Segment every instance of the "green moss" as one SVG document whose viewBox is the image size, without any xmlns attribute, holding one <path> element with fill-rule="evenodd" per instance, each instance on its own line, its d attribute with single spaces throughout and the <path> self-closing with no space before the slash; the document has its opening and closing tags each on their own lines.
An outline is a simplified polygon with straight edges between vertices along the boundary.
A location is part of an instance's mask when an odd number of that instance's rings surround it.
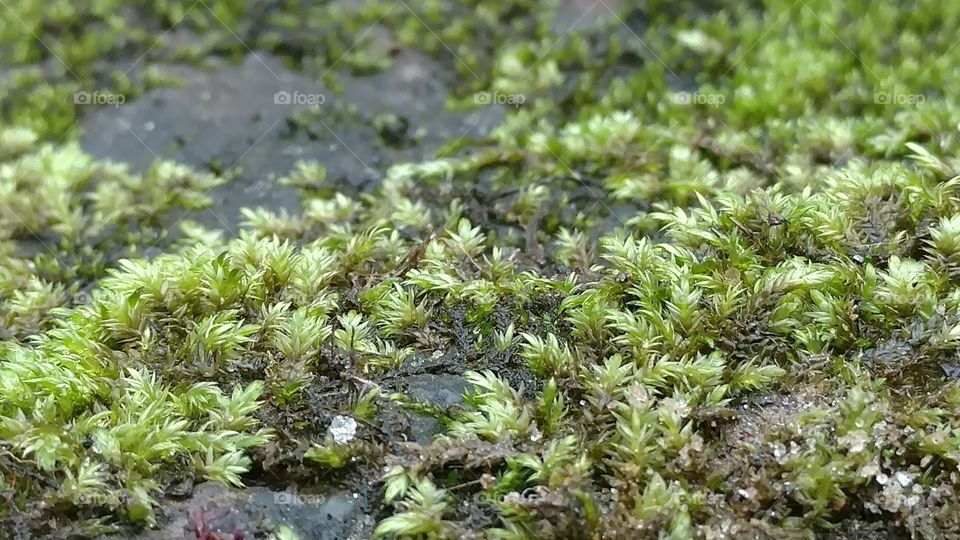
<svg viewBox="0 0 960 540">
<path fill-rule="evenodd" d="M 890 3 L 776 1 L 704 12 L 683 4 L 624 6 L 616 16 L 561 38 L 549 30 L 554 11 L 526 2 L 436 2 L 393 11 L 389 3 L 283 5 L 265 17 L 254 46 L 285 56 L 292 66 L 322 77 L 370 23 L 394 40 L 433 54 L 464 80 L 449 101 L 459 107 L 511 96 L 503 123 L 484 140 L 452 141 L 434 161 L 394 164 L 370 194 L 335 193 L 320 162 L 302 162 L 281 182 L 301 190 L 302 213 L 245 208 L 245 231 L 233 239 L 188 223 L 180 240 L 149 261 L 132 249 L 162 235 L 165 211 L 207 205 L 206 191 L 224 180 L 171 163 L 158 163 L 141 176 L 92 159 L 70 143 L 42 143 L 67 131 L 75 118 L 62 97 L 103 74 L 90 66 L 128 41 L 144 48 L 151 28 L 186 19 L 188 28 L 208 36 L 188 57 L 238 54 L 225 36 L 244 32 L 252 16 L 239 4 L 187 12 L 188 3 L 154 3 L 130 26 L 106 2 L 82 9 L 97 33 L 75 29 L 72 9 L 56 3 L 41 12 L 32 3 L 17 12 L 30 32 L 7 24 L 0 42 L 14 44 L 12 64 L 33 64 L 58 51 L 80 81 L 18 65 L 5 82 L 0 137 L 0 323 L 0 487 L 19 492 L 18 509 L 39 524 L 52 509 L 68 508 L 87 532 L 152 520 L 169 478 L 194 477 L 239 485 L 253 468 L 307 482 L 322 472 L 342 481 L 381 473 L 375 536 L 533 538 L 748 536 L 810 537 L 828 530 L 895 530 L 923 538 L 955 534 L 960 390 L 955 380 L 960 333 L 957 118 L 953 32 L 960 8 L 924 1 L 908 10 Z M 407 395 L 404 378 L 433 370 L 462 377 L 468 386 L 462 404 L 433 404 Z M 429 445 L 400 444 L 387 433 L 397 417 L 412 411 L 441 419 L 442 432 Z M 343 60 L 346 68 L 384 67 L 383 44 L 371 37 Z M 358 419 L 356 440 L 340 445 L 325 430 L 334 413 Z M 400 119 L 383 116 L 373 122 L 381 137 L 400 145 Z M 116 86 L 134 94 L 150 85 L 116 78 Z M 31 33 L 57 44 L 50 52 L 31 44 Z M 150 59 L 180 58 L 162 44 Z"/>
</svg>

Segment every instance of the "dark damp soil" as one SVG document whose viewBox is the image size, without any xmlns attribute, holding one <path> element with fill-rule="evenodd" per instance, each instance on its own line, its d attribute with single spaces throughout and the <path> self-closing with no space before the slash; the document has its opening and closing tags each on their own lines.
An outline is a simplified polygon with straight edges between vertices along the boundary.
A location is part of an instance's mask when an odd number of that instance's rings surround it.
<svg viewBox="0 0 960 540">
<path fill-rule="evenodd" d="M 257 413 L 264 424 L 274 426 L 278 433 L 272 444 L 254 451 L 255 468 L 243 477 L 248 488 L 238 489 L 178 476 L 170 478 L 158 514 L 157 530 L 127 530 L 118 537 L 144 540 L 214 538 L 209 534 L 220 533 L 225 538 L 264 538 L 281 526 L 291 527 L 303 540 L 320 540 L 369 538 L 377 521 L 385 517 L 380 477 L 384 467 L 394 462 L 427 463 L 449 471 L 448 485 L 473 485 L 476 481 L 460 481 L 477 476 L 505 458 L 511 451 L 479 440 L 437 441 L 433 438 L 441 432 L 442 418 L 457 413 L 470 386 L 458 373 L 473 367 L 462 355 L 456 353 L 440 359 L 428 358 L 409 364 L 405 372 L 368 380 L 346 372 L 324 378 L 326 382 L 312 387 L 298 406 L 284 409 L 272 402 L 264 404 Z M 385 395 L 400 391 L 411 399 L 405 406 L 378 398 L 376 414 L 360 423 L 355 440 L 376 440 L 376 445 L 363 446 L 344 468 L 324 470 L 304 464 L 305 441 L 322 440 L 339 412 L 345 412 L 354 397 L 373 384 Z M 508 362 L 489 366 L 500 371 L 513 370 Z M 480 512 L 472 518 L 484 519 L 480 507 L 469 512 Z"/>
</svg>

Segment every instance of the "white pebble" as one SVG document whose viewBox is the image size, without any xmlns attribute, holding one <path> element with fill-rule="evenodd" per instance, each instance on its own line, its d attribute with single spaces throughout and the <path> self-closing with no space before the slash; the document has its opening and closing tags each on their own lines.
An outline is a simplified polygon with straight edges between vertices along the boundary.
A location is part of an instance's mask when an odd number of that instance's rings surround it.
<svg viewBox="0 0 960 540">
<path fill-rule="evenodd" d="M 339 415 L 334 418 L 329 427 L 328 431 L 336 444 L 344 444 L 349 442 L 354 439 L 357 429 L 357 424 L 356 420 L 348 416 Z"/>
<path fill-rule="evenodd" d="M 897 480 L 902 487 L 908 487 L 912 482 L 912 478 L 907 472 L 900 471 L 895 474 Z"/>
</svg>

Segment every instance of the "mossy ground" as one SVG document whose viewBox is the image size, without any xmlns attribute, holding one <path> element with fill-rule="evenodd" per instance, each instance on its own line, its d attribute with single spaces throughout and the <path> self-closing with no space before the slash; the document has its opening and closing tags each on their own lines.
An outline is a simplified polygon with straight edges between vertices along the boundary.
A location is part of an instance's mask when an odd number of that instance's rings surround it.
<svg viewBox="0 0 960 540">
<path fill-rule="evenodd" d="M 954 47 L 960 4 L 809 0 L 746 3 L 453 1 L 397 2 L 92 2 L 82 6 L 65 1 L 9 3 L 3 11 L 0 104 L 0 480 L 0 534 L 14 538 L 125 535 L 164 525 L 163 508 L 204 480 L 301 492 L 345 490 L 363 498 L 368 518 L 352 534 L 413 538 L 668 538 L 957 537 L 960 533 L 960 289 L 959 47 Z M 322 163 L 304 160 L 277 182 L 298 190 L 301 213 L 251 206 L 238 236 L 189 223 L 172 235 L 170 217 L 211 204 L 210 190 L 231 180 L 232 171 L 160 161 L 143 172 L 91 157 L 76 143 L 88 106 L 73 99 L 78 91 L 134 99 L 176 83 L 171 65 L 214 66 L 259 52 L 334 90 L 344 75 L 365 76 L 386 68 L 405 49 L 435 56 L 451 89 L 448 108 L 504 107 L 507 117 L 490 135 L 462 134 L 425 162 L 385 163 L 369 190 L 327 178 Z M 199 538 L 313 538 L 321 533 L 280 523 L 233 523 L 219 532 L 199 510 L 186 534 Z M 387 146 L 416 145 L 416 128 L 405 117 L 372 114 L 369 124 Z M 463 399 L 434 399 L 421 386 L 441 383 L 466 391 Z M 287 119 L 292 131 L 324 121 L 322 108 Z"/>
</svg>

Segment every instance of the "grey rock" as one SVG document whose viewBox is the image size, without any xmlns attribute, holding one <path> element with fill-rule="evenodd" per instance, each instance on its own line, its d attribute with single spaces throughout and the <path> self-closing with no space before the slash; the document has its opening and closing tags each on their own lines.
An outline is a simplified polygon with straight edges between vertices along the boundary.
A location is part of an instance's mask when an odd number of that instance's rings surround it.
<svg viewBox="0 0 960 540">
<path fill-rule="evenodd" d="M 463 396 L 469 385 L 461 376 L 453 375 L 444 375 L 422 374 L 408 377 L 406 381 L 407 385 L 407 395 L 414 399 L 442 408 L 446 408 L 463 403 Z M 429 444 L 437 434 L 441 433 L 442 427 L 439 421 L 432 417 L 420 414 L 412 414 L 409 419 L 409 426 L 410 434 L 414 441 L 420 444 Z"/>
<path fill-rule="evenodd" d="M 422 374 L 407 378 L 408 395 L 417 400 L 439 407 L 444 408 L 463 403 L 463 396 L 468 387 L 468 383 L 459 375 L 444 375 Z"/>
<path fill-rule="evenodd" d="M 261 487 L 242 489 L 231 488 L 212 483 L 205 483 L 198 486 L 191 498 L 183 501 L 168 501 L 161 505 L 158 529 L 147 531 L 133 537 L 139 540 L 192 540 L 198 537 L 197 527 L 205 527 L 207 532 L 240 535 L 244 538 L 260 538 L 275 531 L 281 525 L 287 525 L 304 540 L 338 540 L 369 537 L 375 523 L 374 519 L 366 514 L 366 501 L 362 496 L 344 492 L 310 493 L 291 491 L 275 491 Z"/>
<path fill-rule="evenodd" d="M 234 180 L 210 193 L 216 202 L 209 210 L 187 216 L 205 225 L 236 233 L 241 221 L 240 208 L 259 206 L 275 210 L 300 211 L 296 191 L 277 185 L 273 177 L 286 175 L 298 160 L 315 160 L 327 167 L 329 181 L 339 189 L 361 190 L 374 186 L 391 164 L 429 159 L 441 144 L 463 137 L 482 137 L 501 121 L 505 111 L 499 107 L 486 107 L 469 111 L 449 111 L 444 107 L 449 88 L 444 69 L 434 59 L 406 50 L 399 55 L 388 70 L 367 77 L 337 76 L 343 91 L 335 92 L 303 75 L 288 70 L 275 57 L 251 52 L 240 65 L 230 65 L 211 71 L 179 66 L 172 70 L 185 82 L 185 87 L 156 89 L 119 106 L 98 108 L 87 113 L 83 121 L 82 147 L 96 157 L 129 164 L 134 171 L 145 170 L 154 159 L 170 159 L 197 167 L 238 173 Z M 382 114 L 393 114 L 409 125 L 409 132 L 422 134 L 415 144 L 388 146 L 379 138 L 372 119 Z M 316 114 L 305 128 L 296 120 L 312 109 Z"/>
</svg>

